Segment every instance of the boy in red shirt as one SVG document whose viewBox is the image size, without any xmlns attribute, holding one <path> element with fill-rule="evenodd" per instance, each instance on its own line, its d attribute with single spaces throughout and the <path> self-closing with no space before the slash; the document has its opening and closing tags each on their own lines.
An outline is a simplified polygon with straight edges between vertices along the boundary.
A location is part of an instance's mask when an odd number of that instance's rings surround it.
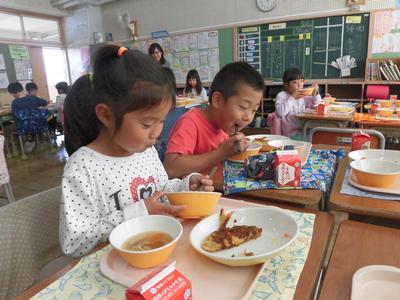
<svg viewBox="0 0 400 300">
<path fill-rule="evenodd" d="M 262 76 L 249 64 L 242 62 L 234 62 L 225 66 L 217 73 L 210 87 L 210 105 L 206 108 L 193 108 L 179 119 L 172 130 L 169 138 L 164 165 L 170 178 L 182 177 L 193 172 L 208 173 L 206 171 L 228 157 L 233 155 L 237 150 L 244 151 L 249 145 L 244 135 L 238 132 L 250 123 L 259 107 L 265 89 L 265 85 Z"/>
</svg>

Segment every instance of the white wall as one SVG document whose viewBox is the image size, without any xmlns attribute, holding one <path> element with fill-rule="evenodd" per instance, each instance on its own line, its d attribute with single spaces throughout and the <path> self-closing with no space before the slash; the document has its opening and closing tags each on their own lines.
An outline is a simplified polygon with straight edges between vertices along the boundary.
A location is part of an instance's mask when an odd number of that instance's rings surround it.
<svg viewBox="0 0 400 300">
<path fill-rule="evenodd" d="M 0 0 L 0 7 L 15 9 L 24 11 L 31 12 L 39 13 L 49 15 L 60 16 L 65 15 L 65 11 L 59 9 L 54 7 L 50 5 L 50 0 Z"/>
<path fill-rule="evenodd" d="M 348 11 L 346 4 L 346 0 L 280 0 L 277 7 L 270 12 L 265 13 L 258 10 L 254 0 L 139 0 L 123 0 L 102 6 L 102 17 L 104 30 L 112 32 L 115 40 L 127 39 L 128 35 L 116 18 L 118 15 L 124 12 L 128 12 L 132 20 L 138 20 L 139 36 L 149 35 L 151 32 L 165 29 L 171 32 L 193 29 L 197 29 L 203 27 L 213 27 L 226 24 L 232 25 L 236 23 L 247 22 L 267 22 L 273 18 L 278 19 L 289 15 L 318 14 L 318 13 L 325 14 L 331 11 Z"/>
<path fill-rule="evenodd" d="M 324 15 L 330 12 L 346 13 L 350 10 L 346 5 L 347 0 L 280 0 L 276 8 L 270 12 L 262 12 L 257 9 L 256 4 L 256 0 L 121 0 L 102 6 L 102 18 L 104 31 L 113 33 L 114 40 L 123 40 L 128 38 L 128 33 L 121 23 L 117 21 L 117 16 L 125 12 L 129 13 L 132 20 L 137 20 L 139 36 L 147 36 L 152 32 L 165 29 L 172 33 L 177 31 L 181 31 L 193 29 L 199 29 L 203 27 L 216 27 L 226 25 L 231 26 L 251 22 L 259 23 L 274 22 L 285 17 L 303 16 L 320 14 Z M 366 10 L 384 8 L 391 8 L 396 6 L 396 0 L 368 0 L 367 5 L 360 8 Z"/>
</svg>

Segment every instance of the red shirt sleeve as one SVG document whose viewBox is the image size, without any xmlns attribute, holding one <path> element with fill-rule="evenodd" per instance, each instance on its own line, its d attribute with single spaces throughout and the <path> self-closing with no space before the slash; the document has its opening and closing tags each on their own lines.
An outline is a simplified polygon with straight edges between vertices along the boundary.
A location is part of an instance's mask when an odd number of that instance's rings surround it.
<svg viewBox="0 0 400 300">
<path fill-rule="evenodd" d="M 176 123 L 169 137 L 166 153 L 177 153 L 183 155 L 189 155 L 194 154 L 195 149 L 197 141 L 198 133 L 198 129 L 195 123 L 191 118 L 185 117 L 181 117 Z"/>
</svg>

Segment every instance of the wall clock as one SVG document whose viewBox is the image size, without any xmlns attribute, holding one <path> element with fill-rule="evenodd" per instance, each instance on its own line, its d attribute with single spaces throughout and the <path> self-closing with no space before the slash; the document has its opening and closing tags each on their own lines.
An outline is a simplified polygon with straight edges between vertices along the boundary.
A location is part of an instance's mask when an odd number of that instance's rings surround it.
<svg viewBox="0 0 400 300">
<path fill-rule="evenodd" d="M 271 11 L 277 4 L 279 0 L 256 0 L 256 4 L 258 9 L 264 12 L 269 11 Z"/>
</svg>

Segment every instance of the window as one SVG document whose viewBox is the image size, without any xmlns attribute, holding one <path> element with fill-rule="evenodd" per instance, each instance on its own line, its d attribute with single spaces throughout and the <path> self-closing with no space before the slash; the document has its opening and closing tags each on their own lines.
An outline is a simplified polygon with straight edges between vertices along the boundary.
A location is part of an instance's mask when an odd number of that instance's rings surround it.
<svg viewBox="0 0 400 300">
<path fill-rule="evenodd" d="M 23 21 L 25 33 L 25 37 L 27 40 L 31 40 L 51 42 L 51 41 L 56 42 L 60 42 L 60 37 L 59 33 L 58 22 L 55 20 L 43 19 L 23 16 Z"/>
<path fill-rule="evenodd" d="M 3 39 L 22 40 L 23 38 L 23 33 L 21 23 L 20 16 L 0 12 L 0 38 Z"/>
<path fill-rule="evenodd" d="M 60 27 L 60 23 L 57 18 L 36 16 L 30 16 L 15 12 L 0 12 L 0 40 L 6 42 L 10 40 L 15 41 L 29 42 L 58 45 L 61 45 Z"/>
</svg>

